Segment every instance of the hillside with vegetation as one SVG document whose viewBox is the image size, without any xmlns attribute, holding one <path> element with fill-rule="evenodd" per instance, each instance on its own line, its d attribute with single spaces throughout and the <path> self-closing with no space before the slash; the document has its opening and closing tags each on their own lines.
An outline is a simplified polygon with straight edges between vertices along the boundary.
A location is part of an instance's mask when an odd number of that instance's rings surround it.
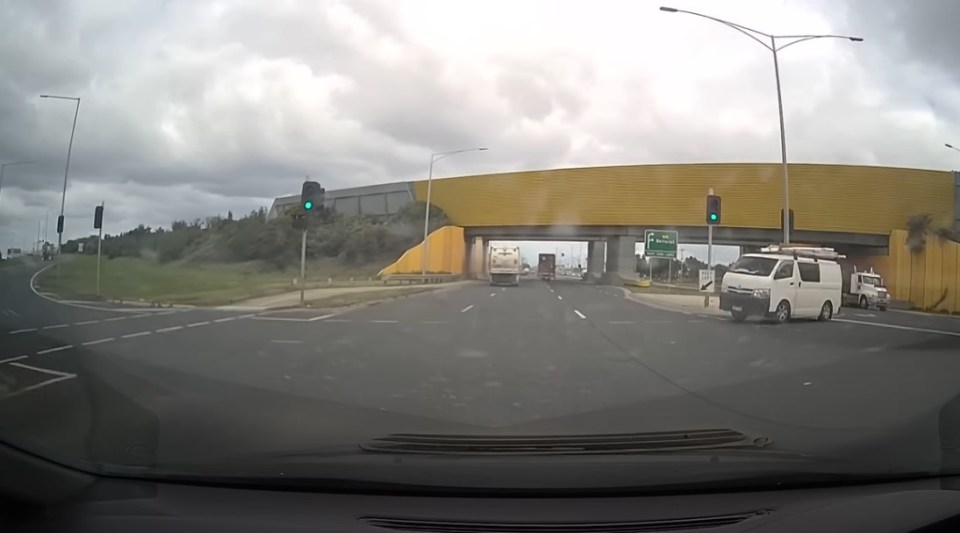
<svg viewBox="0 0 960 533">
<path fill-rule="evenodd" d="M 105 259 L 136 258 L 164 264 L 173 263 L 184 266 L 215 263 L 256 265 L 266 271 L 294 270 L 299 267 L 301 232 L 292 227 L 291 213 L 269 220 L 265 208 L 237 218 L 231 213 L 190 221 L 173 221 L 169 228 L 140 226 L 116 235 L 104 235 L 102 252 Z M 315 214 L 307 235 L 307 259 L 312 262 L 319 261 L 337 266 L 339 270 L 365 272 L 382 267 L 397 259 L 404 251 L 422 240 L 425 203 L 410 203 L 396 214 L 386 217 L 346 216 L 323 210 Z M 83 243 L 83 254 L 96 254 L 97 236 L 71 240 L 64 244 L 64 253 L 77 253 Z M 431 206 L 430 231 L 447 224 L 446 216 L 440 209 Z"/>
</svg>

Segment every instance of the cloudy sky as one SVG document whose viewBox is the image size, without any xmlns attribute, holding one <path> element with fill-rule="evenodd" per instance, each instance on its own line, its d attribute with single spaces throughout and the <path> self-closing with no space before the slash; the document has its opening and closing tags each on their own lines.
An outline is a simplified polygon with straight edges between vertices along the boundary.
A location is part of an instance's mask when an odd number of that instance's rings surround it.
<svg viewBox="0 0 960 533">
<path fill-rule="evenodd" d="M 30 244 L 49 209 L 53 240 L 74 103 L 38 98 L 43 93 L 81 97 L 66 203 L 67 238 L 91 232 L 93 205 L 106 201 L 108 233 L 140 224 L 168 226 L 171 220 L 255 209 L 278 195 L 293 193 L 307 173 L 329 188 L 423 178 L 430 152 L 476 146 L 491 150 L 445 159 L 436 170 L 440 176 L 573 166 L 673 162 L 776 161 L 780 158 L 771 56 L 763 47 L 722 25 L 687 15 L 661 13 L 651 1 L 282 0 L 138 0 L 5 0 L 0 6 L 0 162 L 32 160 L 34 165 L 7 167 L 0 199 L 0 248 Z M 780 58 L 791 161 L 855 163 L 948 169 L 960 167 L 960 154 L 944 148 L 944 142 L 960 143 L 960 35 L 950 25 L 960 19 L 960 3 L 954 0 L 724 1 L 670 0 L 675 7 L 704 12 L 778 34 L 840 33 L 863 36 L 863 43 L 823 39 L 788 48 Z"/>
</svg>

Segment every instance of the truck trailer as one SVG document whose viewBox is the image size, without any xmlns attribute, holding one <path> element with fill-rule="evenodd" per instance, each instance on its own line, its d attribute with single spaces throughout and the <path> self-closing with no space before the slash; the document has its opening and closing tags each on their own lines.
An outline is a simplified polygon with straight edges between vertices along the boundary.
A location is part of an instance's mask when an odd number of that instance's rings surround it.
<svg viewBox="0 0 960 533">
<path fill-rule="evenodd" d="M 505 285 L 518 286 L 522 269 L 522 262 L 519 247 L 491 247 L 488 256 L 488 272 L 491 285 Z"/>
<path fill-rule="evenodd" d="M 551 253 L 539 253 L 538 260 L 537 274 L 540 279 L 545 281 L 554 280 L 556 275 L 556 255 Z"/>
</svg>

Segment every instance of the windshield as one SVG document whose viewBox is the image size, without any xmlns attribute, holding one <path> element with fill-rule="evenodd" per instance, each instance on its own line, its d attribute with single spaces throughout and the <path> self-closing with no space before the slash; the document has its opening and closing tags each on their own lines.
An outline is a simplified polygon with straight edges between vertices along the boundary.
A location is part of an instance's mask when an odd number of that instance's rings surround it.
<svg viewBox="0 0 960 533">
<path fill-rule="evenodd" d="M 540 2 L 408 0 L 143 0 L 135 2 L 0 1 L 0 421 L 0 442 L 83 470 L 148 477 L 238 478 L 321 487 L 360 481 L 451 487 L 597 488 L 718 484 L 790 473 L 895 475 L 958 472 L 950 454 L 960 417 L 951 405 L 960 385 L 960 229 L 957 199 L 960 162 L 960 32 L 943 30 L 955 3 L 842 0 L 843 9 L 804 0 L 705 2 Z M 758 42 L 731 28 L 761 30 Z"/>
<path fill-rule="evenodd" d="M 769 276 L 779 261 L 775 258 L 762 257 L 744 256 L 737 260 L 730 269 L 731 272 L 739 273 L 764 277 Z"/>
</svg>

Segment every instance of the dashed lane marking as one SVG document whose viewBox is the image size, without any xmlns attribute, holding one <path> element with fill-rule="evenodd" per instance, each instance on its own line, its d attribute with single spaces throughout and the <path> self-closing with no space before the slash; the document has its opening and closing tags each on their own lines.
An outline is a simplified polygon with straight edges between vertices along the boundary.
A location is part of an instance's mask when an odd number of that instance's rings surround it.
<svg viewBox="0 0 960 533">
<path fill-rule="evenodd" d="M 370 323 L 389 324 L 397 323 L 400 321 L 396 320 L 369 320 Z"/>
<path fill-rule="evenodd" d="M 22 329 L 11 331 L 8 333 L 12 335 L 14 334 L 18 334 L 38 331 L 38 328 L 24 328 L 26 329 Z"/>
<path fill-rule="evenodd" d="M 578 317 L 582 319 L 586 319 L 586 316 L 578 310 L 575 309 L 574 312 Z"/>
<path fill-rule="evenodd" d="M 83 342 L 80 346 L 90 346 L 114 341 L 116 339 L 113 337 L 107 337 L 109 338 L 104 338 L 92 341 Z"/>
<path fill-rule="evenodd" d="M 491 297 L 495 297 L 497 293 L 493 292 L 495 293 L 491 293 L 490 296 Z"/>
<path fill-rule="evenodd" d="M 460 310 L 460 313 L 464 313 L 472 309 L 474 306 L 475 305 L 471 304 Z"/>
<path fill-rule="evenodd" d="M 634 324 L 634 321 L 610 321 L 609 324 L 617 325 L 621 325 Z"/>
<path fill-rule="evenodd" d="M 202 322 L 198 322 L 187 324 L 186 326 L 187 328 L 191 328 L 208 325 L 211 323 L 208 321 L 200 321 Z"/>
<path fill-rule="evenodd" d="M 226 317 L 222 318 L 213 320 L 214 323 L 222 323 L 235 320 L 237 318 L 235 317 Z"/>
<path fill-rule="evenodd" d="M 27 355 L 20 355 L 22 356 L 18 356 L 1 360 L 0 359 L 0 364 L 11 363 L 11 362 L 20 360 L 24 359 L 28 357 Z"/>
<path fill-rule="evenodd" d="M 86 320 L 88 321 L 83 321 L 77 322 L 72 325 L 76 326 L 80 326 L 94 324 L 101 322 L 98 320 Z"/>
<path fill-rule="evenodd" d="M 351 319 L 328 319 L 323 322 L 332 323 L 346 323 L 353 322 L 353 320 Z"/>
<path fill-rule="evenodd" d="M 558 300 L 563 300 L 562 296 L 558 295 L 557 296 Z"/>
<path fill-rule="evenodd" d="M 43 350 L 36 352 L 36 355 L 42 355 L 69 349 L 73 348 L 73 345 L 69 344 L 68 345 L 64 345 L 56 347 Z"/>
<path fill-rule="evenodd" d="M 172 327 L 161 328 L 154 331 L 157 333 L 162 333 L 180 330 L 183 329 L 183 326 L 170 326 Z"/>
<path fill-rule="evenodd" d="M 958 337 L 960 337 L 960 332 L 957 332 L 907 326 L 897 325 L 884 323 L 855 320 L 850 319 L 834 318 L 834 322 L 848 323 L 869 326 L 901 330 L 935 334 Z"/>
<path fill-rule="evenodd" d="M 126 339 L 135 338 L 150 335 L 153 333 L 150 331 L 142 331 L 140 332 L 139 332 L 123 335 L 119 338 Z"/>
<path fill-rule="evenodd" d="M 118 316 L 120 317 L 115 317 L 109 318 L 102 320 L 105 322 L 112 322 L 124 320 L 125 320 L 131 317 L 125 316 Z"/>
<path fill-rule="evenodd" d="M 326 319 L 335 315 L 331 314 L 325 314 L 327 315 L 322 315 L 308 319 L 308 321 L 317 321 Z"/>
<path fill-rule="evenodd" d="M 56 324 L 58 325 L 53 325 L 45 326 L 41 329 L 47 330 L 64 328 L 69 327 L 69 324 Z"/>
</svg>

